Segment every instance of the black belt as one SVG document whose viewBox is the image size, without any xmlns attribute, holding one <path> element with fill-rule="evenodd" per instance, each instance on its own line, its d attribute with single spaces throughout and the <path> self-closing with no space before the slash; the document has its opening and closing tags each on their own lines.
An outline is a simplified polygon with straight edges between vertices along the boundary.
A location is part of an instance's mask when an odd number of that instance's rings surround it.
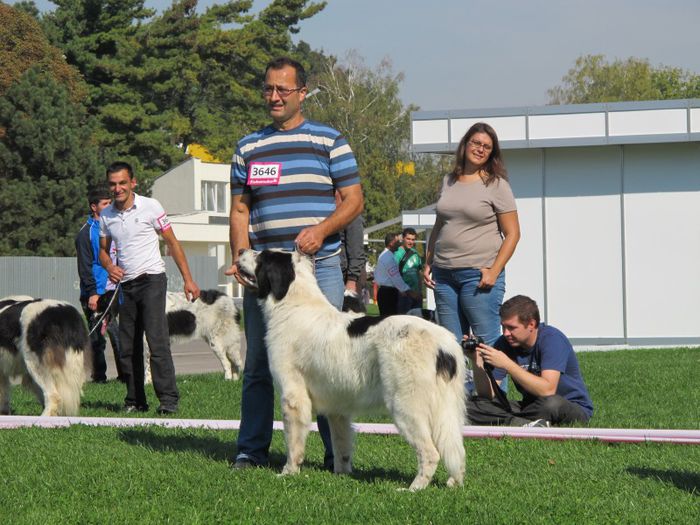
<svg viewBox="0 0 700 525">
<path fill-rule="evenodd" d="M 159 274 L 153 274 L 143 273 L 138 276 L 137 277 L 126 282 L 122 283 L 122 286 L 128 286 L 145 280 L 151 275 L 161 275 Z"/>
</svg>

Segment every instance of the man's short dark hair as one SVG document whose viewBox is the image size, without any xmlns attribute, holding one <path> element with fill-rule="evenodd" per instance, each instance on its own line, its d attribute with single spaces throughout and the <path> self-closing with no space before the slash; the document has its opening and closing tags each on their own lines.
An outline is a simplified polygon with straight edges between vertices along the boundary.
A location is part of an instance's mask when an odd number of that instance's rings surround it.
<svg viewBox="0 0 700 525">
<path fill-rule="evenodd" d="M 403 230 L 402 234 L 404 237 L 408 234 L 410 234 L 416 236 L 417 236 L 417 233 L 415 229 L 411 227 L 407 227 Z"/>
<path fill-rule="evenodd" d="M 132 166 L 128 163 L 123 161 L 116 161 L 109 165 L 106 171 L 106 176 L 108 179 L 111 174 L 116 173 L 123 170 L 127 171 L 130 179 L 134 179 L 134 174 Z"/>
<path fill-rule="evenodd" d="M 296 73 L 296 82 L 297 88 L 306 87 L 306 73 L 304 68 L 301 63 L 288 57 L 282 56 L 284 57 L 278 57 L 268 62 L 265 71 L 265 76 L 270 69 L 277 70 L 287 66 L 294 68 Z"/>
<path fill-rule="evenodd" d="M 527 325 L 531 320 L 535 320 L 535 327 L 539 326 L 540 322 L 540 313 L 536 302 L 527 296 L 521 295 L 516 295 L 503 303 L 500 308 L 499 312 L 501 320 L 509 319 L 515 315 L 523 325 Z"/>
<path fill-rule="evenodd" d="M 394 240 L 396 238 L 399 236 L 399 233 L 393 232 L 395 233 L 390 233 L 386 234 L 385 239 L 385 247 L 388 247 Z"/>
<path fill-rule="evenodd" d="M 90 205 L 97 204 L 102 200 L 106 199 L 111 200 L 112 196 L 106 186 L 100 185 L 89 189 L 88 194 L 88 201 Z"/>
</svg>

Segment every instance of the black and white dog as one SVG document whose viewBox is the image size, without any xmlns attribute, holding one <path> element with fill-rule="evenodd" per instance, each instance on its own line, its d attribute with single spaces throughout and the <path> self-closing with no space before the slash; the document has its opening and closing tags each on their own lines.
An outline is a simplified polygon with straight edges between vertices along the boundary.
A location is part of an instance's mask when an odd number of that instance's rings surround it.
<svg viewBox="0 0 700 525">
<path fill-rule="evenodd" d="M 78 414 L 82 389 L 86 376 L 86 360 L 91 355 L 88 333 L 83 316 L 77 309 L 68 303 L 47 299 L 36 299 L 25 296 L 14 296 L 0 299 L 0 414 L 10 414 L 11 378 L 21 375 L 23 384 L 33 391 L 43 406 L 42 416 L 73 416 Z"/>
<path fill-rule="evenodd" d="M 383 318 L 336 310 L 324 296 L 317 284 L 311 259 L 297 252 L 245 250 L 239 257 L 238 266 L 241 277 L 252 287 L 256 287 L 267 325 L 266 342 L 271 373 L 280 388 L 287 453 L 287 461 L 282 474 L 297 474 L 303 461 L 306 438 L 313 411 L 326 415 L 330 424 L 336 473 L 350 473 L 353 444 L 351 420 L 353 415 L 385 408 L 389 410 L 400 433 L 415 450 L 418 461 L 418 473 L 410 486 L 411 490 L 423 490 L 431 481 L 441 458 L 449 474 L 448 486 L 462 485 L 465 470 L 462 428 L 465 415 L 464 383 L 465 365 L 462 349 L 448 330 L 415 316 L 400 315 Z"/>
<path fill-rule="evenodd" d="M 204 339 L 219 360 L 224 371 L 224 379 L 229 380 L 238 380 L 243 366 L 241 352 L 240 314 L 232 298 L 225 294 L 216 290 L 202 290 L 198 299 L 193 302 L 188 301 L 183 293 L 168 292 L 166 298 L 166 310 L 171 345 Z M 145 371 L 145 382 L 151 384 L 150 353 L 146 339 L 144 337 Z M 104 311 L 110 299 L 106 294 L 100 298 L 98 310 Z M 114 300 L 109 314 L 114 315 L 118 314 L 118 303 Z"/>
</svg>

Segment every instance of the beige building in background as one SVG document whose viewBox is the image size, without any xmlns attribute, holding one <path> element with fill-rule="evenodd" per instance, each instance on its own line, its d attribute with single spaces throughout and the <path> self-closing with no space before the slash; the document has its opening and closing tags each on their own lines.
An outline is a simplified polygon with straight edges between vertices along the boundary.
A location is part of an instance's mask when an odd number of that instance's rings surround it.
<svg viewBox="0 0 700 525">
<path fill-rule="evenodd" d="M 231 264 L 228 221 L 230 202 L 230 165 L 203 161 L 197 158 L 191 157 L 163 174 L 155 180 L 152 189 L 152 196 L 161 202 L 168 214 L 177 237 L 188 256 L 208 256 L 216 258 L 218 289 L 234 297 L 242 297 L 242 291 L 234 280 L 223 273 Z"/>
</svg>

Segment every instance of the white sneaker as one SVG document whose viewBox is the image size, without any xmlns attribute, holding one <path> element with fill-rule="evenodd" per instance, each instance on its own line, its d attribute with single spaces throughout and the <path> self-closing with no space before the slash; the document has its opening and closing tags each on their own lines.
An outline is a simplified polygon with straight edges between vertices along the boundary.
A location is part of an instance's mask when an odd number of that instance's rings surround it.
<svg viewBox="0 0 700 525">
<path fill-rule="evenodd" d="M 521 427 L 551 427 L 551 423 L 548 420 L 544 419 L 538 419 L 524 425 Z"/>
</svg>

